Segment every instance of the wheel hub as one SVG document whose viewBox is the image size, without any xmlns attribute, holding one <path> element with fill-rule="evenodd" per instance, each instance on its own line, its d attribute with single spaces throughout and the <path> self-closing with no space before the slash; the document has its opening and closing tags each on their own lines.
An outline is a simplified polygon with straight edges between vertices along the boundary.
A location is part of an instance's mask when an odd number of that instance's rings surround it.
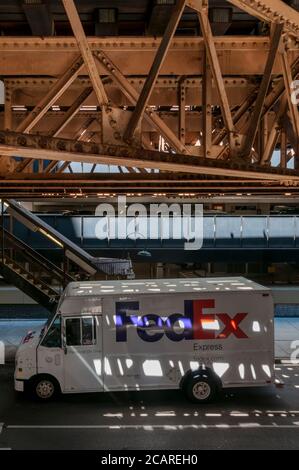
<svg viewBox="0 0 299 470">
<path fill-rule="evenodd" d="M 54 388 L 53 384 L 49 381 L 44 380 L 40 382 L 39 382 L 36 388 L 37 395 L 41 398 L 46 399 L 46 398 L 50 398 L 53 394 L 54 392 Z"/>
<path fill-rule="evenodd" d="M 207 383 L 203 381 L 202 382 L 198 382 L 194 384 L 193 389 L 192 389 L 194 397 L 199 400 L 203 400 L 209 397 L 210 393 L 211 393 L 211 389 L 208 383 Z"/>
</svg>

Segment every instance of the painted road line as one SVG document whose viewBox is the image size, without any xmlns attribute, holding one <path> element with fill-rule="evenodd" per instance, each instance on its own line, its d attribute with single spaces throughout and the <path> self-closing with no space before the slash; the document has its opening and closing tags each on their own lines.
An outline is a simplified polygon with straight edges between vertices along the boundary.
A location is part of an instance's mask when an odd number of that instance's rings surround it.
<svg viewBox="0 0 299 470">
<path fill-rule="evenodd" d="M 253 428 L 258 429 L 299 429 L 299 422 L 295 422 L 294 424 L 286 425 L 288 424 L 280 425 L 275 423 L 267 425 L 249 422 L 250 423 L 241 423 L 236 425 L 222 424 L 217 424 L 213 425 L 209 424 L 190 424 L 186 425 L 182 424 L 163 424 L 155 425 L 157 424 L 137 425 L 122 425 L 118 424 L 112 425 L 7 425 L 6 429 L 16 430 L 29 429 L 36 430 L 34 429 L 45 430 L 79 430 L 84 429 L 88 430 L 99 429 L 112 430 L 135 429 L 135 430 L 149 428 L 166 430 L 171 429 L 175 430 L 196 429 L 220 429 L 224 427 L 232 429 L 244 429 L 246 426 L 251 429 Z"/>
</svg>

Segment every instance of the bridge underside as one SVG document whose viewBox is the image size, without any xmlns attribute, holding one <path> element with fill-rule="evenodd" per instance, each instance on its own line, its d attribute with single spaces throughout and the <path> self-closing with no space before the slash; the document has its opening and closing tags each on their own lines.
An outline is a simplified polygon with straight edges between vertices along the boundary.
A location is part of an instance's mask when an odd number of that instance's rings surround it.
<svg viewBox="0 0 299 470">
<path fill-rule="evenodd" d="M 188 191 L 198 194 L 213 193 L 229 193 L 241 188 L 256 194 L 296 192 L 299 181 L 299 119 L 295 81 L 299 76 L 299 15 L 294 2 L 288 5 L 280 0 L 264 2 L 236 0 L 219 2 L 199 0 L 173 2 L 140 2 L 133 9 L 133 2 L 112 2 L 109 8 L 97 8 L 93 1 L 84 9 L 83 2 L 51 2 L 42 22 L 36 22 L 34 14 L 39 12 L 43 1 L 28 8 L 27 1 L 18 7 L 16 2 L 4 2 L 0 10 L 0 73 L 4 86 L 4 97 L 0 115 L 0 193 L 9 197 L 41 197 L 82 194 L 95 196 L 102 193 L 178 193 Z"/>
</svg>

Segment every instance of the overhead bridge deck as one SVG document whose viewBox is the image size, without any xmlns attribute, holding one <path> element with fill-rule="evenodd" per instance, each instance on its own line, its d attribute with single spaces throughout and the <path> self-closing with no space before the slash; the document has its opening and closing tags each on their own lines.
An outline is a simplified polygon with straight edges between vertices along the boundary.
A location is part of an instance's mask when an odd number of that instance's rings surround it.
<svg viewBox="0 0 299 470">
<path fill-rule="evenodd" d="M 118 229 L 117 221 L 115 226 L 116 238 L 111 228 L 105 239 L 100 239 L 96 236 L 98 225 L 104 219 L 94 216 L 68 216 L 53 214 L 39 215 L 41 220 L 47 223 L 69 240 L 94 256 L 104 255 L 111 256 L 123 256 L 129 253 L 141 261 L 146 257 L 153 261 L 185 262 L 190 261 L 212 262 L 216 261 L 227 262 L 252 261 L 264 259 L 266 261 L 299 261 L 299 216 L 224 216 L 216 215 L 203 217 L 203 244 L 200 250 L 184 250 L 185 239 L 175 238 L 171 221 L 169 230 L 170 234 L 169 238 L 162 235 L 161 220 L 154 223 L 155 239 L 150 234 L 150 223 L 148 219 L 142 223 L 148 224 L 146 231 L 143 226 L 140 234 L 136 219 L 127 219 L 131 227 L 129 235 Z M 33 232 L 15 220 L 13 227 L 13 234 L 35 250 L 45 253 L 50 250 L 51 256 L 59 255 L 61 248 L 49 239 L 41 236 L 38 232 Z M 5 223 L 8 227 L 9 221 L 7 217 Z M 177 223 L 173 223 L 176 227 L 175 231 L 177 234 Z"/>
</svg>

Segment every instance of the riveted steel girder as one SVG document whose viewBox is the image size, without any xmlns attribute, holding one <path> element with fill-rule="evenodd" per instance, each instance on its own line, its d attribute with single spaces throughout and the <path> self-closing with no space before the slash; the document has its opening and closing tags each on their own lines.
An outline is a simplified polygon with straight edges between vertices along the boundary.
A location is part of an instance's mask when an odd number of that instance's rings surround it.
<svg viewBox="0 0 299 470">
<path fill-rule="evenodd" d="M 227 161 L 209 159 L 190 155 L 176 154 L 147 150 L 141 148 L 99 144 L 62 139 L 53 138 L 42 136 L 8 132 L 0 132 L 0 155 L 17 156 L 37 159 L 95 163 L 99 163 L 134 167 L 159 169 L 163 171 L 180 172 L 213 175 L 284 181 L 299 181 L 299 172 L 292 170 L 262 167 L 247 163 L 237 162 L 232 163 Z"/>
<path fill-rule="evenodd" d="M 289 6 L 281 0 L 227 0 L 231 3 L 239 8 L 260 19 L 267 22 L 279 23 L 283 23 L 286 30 L 290 33 L 295 36 L 299 36 L 299 12 Z"/>
<path fill-rule="evenodd" d="M 65 69 L 65 64 L 75 59 L 80 51 L 75 39 L 71 37 L 54 37 L 41 39 L 37 38 L 0 37 L 0 75 L 5 76 L 47 76 L 54 77 L 61 76 Z M 215 36 L 214 41 L 216 50 L 219 55 L 219 61 L 223 75 L 246 75 L 263 74 L 265 64 L 270 46 L 269 36 Z M 86 38 L 92 52 L 102 51 L 108 55 L 125 76 L 138 75 L 147 75 L 159 46 L 161 39 L 146 37 L 104 38 Z M 171 44 L 166 58 L 160 72 L 161 75 L 202 75 L 203 65 L 204 42 L 202 37 L 175 37 Z M 298 53 L 298 41 L 290 41 L 289 48 L 290 62 L 294 61 Z M 281 73 L 280 63 L 276 60 L 272 73 Z M 99 72 L 104 75 L 106 71 L 99 66 Z M 83 75 L 88 76 L 88 71 L 84 70 Z"/>
</svg>

